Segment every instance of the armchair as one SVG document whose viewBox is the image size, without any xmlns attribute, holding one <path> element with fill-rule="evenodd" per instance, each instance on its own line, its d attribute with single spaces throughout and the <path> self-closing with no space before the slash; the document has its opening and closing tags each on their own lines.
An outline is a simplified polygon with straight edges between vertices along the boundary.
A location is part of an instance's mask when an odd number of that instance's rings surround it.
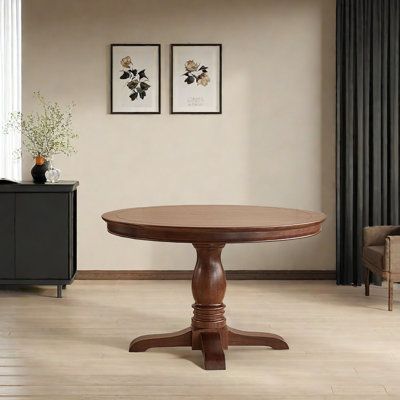
<svg viewBox="0 0 400 400">
<path fill-rule="evenodd" d="M 400 282 L 400 226 L 374 226 L 372 227 L 365 227 L 363 231 L 363 245 L 362 260 L 365 270 L 365 295 L 369 297 L 370 274 L 373 272 L 388 281 L 388 310 L 392 312 L 393 306 L 393 282 Z"/>
</svg>

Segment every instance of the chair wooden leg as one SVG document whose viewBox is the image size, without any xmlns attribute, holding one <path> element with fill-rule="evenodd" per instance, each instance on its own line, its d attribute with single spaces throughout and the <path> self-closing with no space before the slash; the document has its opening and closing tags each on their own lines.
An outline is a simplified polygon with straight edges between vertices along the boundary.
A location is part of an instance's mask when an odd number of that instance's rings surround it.
<svg viewBox="0 0 400 400">
<path fill-rule="evenodd" d="M 389 277 L 388 284 L 388 310 L 391 311 L 392 311 L 393 307 L 393 282 Z"/>
<path fill-rule="evenodd" d="M 365 267 L 364 269 L 365 273 L 364 277 L 365 289 L 365 296 L 369 296 L 370 292 L 370 273 L 369 269 Z"/>
</svg>

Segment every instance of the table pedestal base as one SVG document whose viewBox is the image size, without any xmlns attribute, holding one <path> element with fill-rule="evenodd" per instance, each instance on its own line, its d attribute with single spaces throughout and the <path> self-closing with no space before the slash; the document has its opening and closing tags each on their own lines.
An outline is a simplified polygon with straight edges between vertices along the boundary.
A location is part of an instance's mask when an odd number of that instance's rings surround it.
<svg viewBox="0 0 400 400">
<path fill-rule="evenodd" d="M 289 348 L 283 338 L 277 335 L 268 333 L 241 331 L 233 328 L 227 327 L 226 331 L 217 331 L 207 330 L 197 331 L 194 336 L 191 326 L 181 331 L 165 334 L 144 335 L 137 338 L 132 341 L 129 349 L 130 352 L 143 352 L 150 348 L 165 347 L 191 347 L 195 350 L 201 350 L 203 354 L 204 366 L 206 370 L 226 370 L 224 350 L 231 346 L 267 346 L 277 350 L 281 350 Z M 199 341 L 193 341 L 193 337 L 199 338 Z"/>
<path fill-rule="evenodd" d="M 224 244 L 206 243 L 208 244 L 193 244 L 197 251 L 197 261 L 192 280 L 192 290 L 195 301 L 191 327 L 172 333 L 141 336 L 131 341 L 129 352 L 143 352 L 150 348 L 188 346 L 195 350 L 201 350 L 203 354 L 205 370 L 226 370 L 224 350 L 231 346 L 266 346 L 279 350 L 290 348 L 281 336 L 268 333 L 243 331 L 228 327 L 224 315 L 225 306 L 223 302 L 226 286 L 225 274 L 221 262 L 221 254 Z"/>
</svg>

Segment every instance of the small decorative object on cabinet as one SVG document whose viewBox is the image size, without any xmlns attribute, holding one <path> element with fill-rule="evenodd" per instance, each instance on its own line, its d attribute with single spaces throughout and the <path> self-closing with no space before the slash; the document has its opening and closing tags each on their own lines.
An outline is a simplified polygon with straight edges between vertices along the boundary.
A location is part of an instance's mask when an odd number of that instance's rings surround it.
<svg viewBox="0 0 400 400">
<path fill-rule="evenodd" d="M 0 284 L 39 285 L 57 285 L 57 297 L 62 297 L 62 288 L 73 281 L 77 270 L 76 233 L 77 224 L 76 219 L 77 190 L 78 182 L 71 181 L 62 181 L 55 184 L 49 184 L 37 185 L 31 182 L 11 183 L 4 183 L 0 185 Z"/>
<path fill-rule="evenodd" d="M 50 182 L 55 183 L 60 179 L 60 171 L 54 168 L 50 161 L 50 166 L 48 162 L 57 154 L 71 155 L 75 150 L 72 141 L 78 137 L 72 127 L 72 112 L 73 104 L 63 110 L 58 103 L 49 103 L 39 92 L 35 92 L 34 95 L 39 104 L 40 111 L 27 114 L 23 114 L 19 112 L 12 113 L 9 120 L 5 126 L 4 133 L 9 134 L 13 134 L 17 133 L 21 134 L 23 146 L 28 153 L 36 160 L 35 164 L 31 171 L 34 183 L 46 183 L 46 171 L 51 167 L 51 171 L 48 175 Z"/>
<path fill-rule="evenodd" d="M 50 159 L 48 164 L 49 164 L 47 169 L 45 173 L 45 177 L 48 182 L 51 183 L 57 183 L 60 179 L 61 175 L 61 171 L 53 166 L 53 161 L 54 160 Z"/>
<path fill-rule="evenodd" d="M 36 156 L 35 160 L 35 164 L 31 170 L 31 173 L 33 180 L 34 183 L 45 183 L 47 178 L 46 179 L 46 175 L 48 168 L 48 163 L 43 156 Z"/>
</svg>

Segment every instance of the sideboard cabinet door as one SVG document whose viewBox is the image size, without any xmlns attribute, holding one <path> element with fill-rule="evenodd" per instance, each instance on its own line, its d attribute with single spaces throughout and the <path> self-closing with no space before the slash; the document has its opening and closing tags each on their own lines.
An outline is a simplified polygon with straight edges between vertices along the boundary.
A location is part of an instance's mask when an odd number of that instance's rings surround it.
<svg viewBox="0 0 400 400">
<path fill-rule="evenodd" d="M 0 253 L 1 257 L 0 262 L 0 279 L 15 279 L 15 261 L 14 257 L 15 253 L 15 232 L 14 225 L 15 203 L 15 193 L 0 193 Z"/>
<path fill-rule="evenodd" d="M 64 279 L 70 275 L 69 266 L 69 237 L 67 233 L 69 229 L 69 198 L 68 193 L 16 193 L 16 278 L 27 279 Z"/>
</svg>

